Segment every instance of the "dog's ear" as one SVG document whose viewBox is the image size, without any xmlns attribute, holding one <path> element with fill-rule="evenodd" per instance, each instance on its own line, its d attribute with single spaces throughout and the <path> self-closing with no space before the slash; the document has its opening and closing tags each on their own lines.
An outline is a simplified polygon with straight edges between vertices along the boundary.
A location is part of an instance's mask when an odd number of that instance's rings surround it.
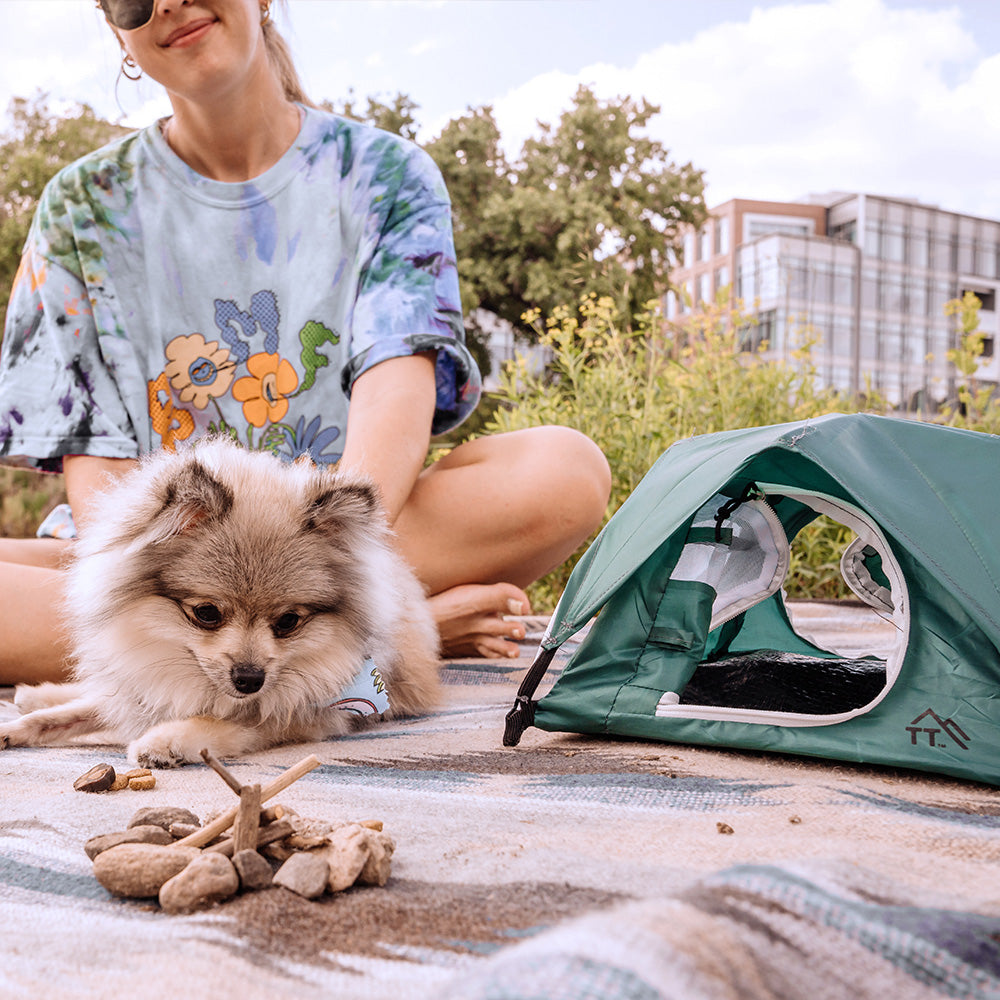
<svg viewBox="0 0 1000 1000">
<path fill-rule="evenodd" d="M 192 459 L 185 462 L 162 484 L 162 505 L 154 516 L 143 541 L 147 543 L 156 543 L 181 534 L 208 519 L 219 519 L 228 514 L 232 507 L 234 498 L 231 489 L 219 480 L 199 461 Z"/>
<path fill-rule="evenodd" d="M 302 527 L 308 532 L 319 531 L 334 537 L 350 533 L 381 527 L 384 521 L 379 492 L 373 483 L 365 479 L 339 479 L 335 476 L 323 476 L 318 478 L 315 487 L 307 500 Z"/>
</svg>

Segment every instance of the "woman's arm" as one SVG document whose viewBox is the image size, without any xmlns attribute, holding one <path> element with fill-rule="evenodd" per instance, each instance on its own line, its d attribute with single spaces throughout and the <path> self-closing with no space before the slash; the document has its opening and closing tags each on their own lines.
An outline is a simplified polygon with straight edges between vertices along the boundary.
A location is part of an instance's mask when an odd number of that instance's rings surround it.
<svg viewBox="0 0 1000 1000">
<path fill-rule="evenodd" d="M 125 474 L 137 465 L 137 461 L 130 459 L 113 459 L 82 455 L 66 456 L 63 462 L 63 468 L 66 490 L 78 534 L 84 530 L 87 524 L 97 512 L 92 507 L 93 497 L 117 478 Z"/>
<path fill-rule="evenodd" d="M 409 497 L 426 458 L 435 406 L 435 351 L 384 360 L 359 376 L 352 389 L 347 425 L 345 447 L 339 467 L 367 474 L 381 490 L 384 508 L 393 523 Z"/>
</svg>

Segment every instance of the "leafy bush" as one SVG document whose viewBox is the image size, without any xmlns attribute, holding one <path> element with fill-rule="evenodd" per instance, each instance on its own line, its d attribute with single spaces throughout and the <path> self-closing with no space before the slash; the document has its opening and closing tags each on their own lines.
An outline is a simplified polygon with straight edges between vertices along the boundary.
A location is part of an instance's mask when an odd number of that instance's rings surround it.
<svg viewBox="0 0 1000 1000">
<path fill-rule="evenodd" d="M 522 357 L 507 365 L 500 378 L 499 406 L 485 428 L 489 433 L 545 424 L 563 424 L 584 432 L 602 448 L 612 468 L 613 486 L 607 517 L 619 508 L 659 456 L 675 441 L 698 434 L 805 419 L 826 413 L 858 411 L 858 403 L 820 385 L 810 361 L 811 340 L 804 330 L 792 365 L 768 360 L 741 349 L 741 335 L 754 321 L 722 300 L 679 326 L 666 324 L 655 307 L 627 322 L 610 299 L 590 294 L 576 310 L 558 309 L 543 322 L 537 313 L 526 317 L 553 355 L 547 371 L 533 374 Z M 839 570 L 839 554 L 847 540 L 840 525 L 821 521 L 803 530 L 790 580 L 790 596 L 838 597 L 847 595 Z M 552 609 L 568 578 L 572 561 L 533 586 L 530 596 L 538 610 Z"/>
</svg>

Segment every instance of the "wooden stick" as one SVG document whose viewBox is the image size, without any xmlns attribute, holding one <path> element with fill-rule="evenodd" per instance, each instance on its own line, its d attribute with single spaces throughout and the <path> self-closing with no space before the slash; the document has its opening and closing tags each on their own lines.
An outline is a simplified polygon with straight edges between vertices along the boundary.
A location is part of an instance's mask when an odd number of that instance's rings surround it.
<svg viewBox="0 0 1000 1000">
<path fill-rule="evenodd" d="M 260 818 L 260 824 L 265 825 L 272 823 L 277 820 L 282 818 L 285 814 L 285 809 L 280 803 L 276 805 L 261 809 Z"/>
<path fill-rule="evenodd" d="M 207 765 L 213 769 L 227 784 L 237 795 L 241 795 L 242 790 L 244 786 L 240 783 L 230 771 L 224 767 L 220 761 L 216 758 L 205 748 L 200 751 L 200 755 Z"/>
<path fill-rule="evenodd" d="M 268 800 L 292 784 L 308 772 L 320 765 L 320 759 L 314 755 L 309 755 L 278 776 L 274 781 L 262 788 L 261 795 L 261 803 Z M 236 816 L 238 810 L 233 808 L 196 832 L 176 842 L 174 846 L 189 846 L 200 847 L 208 843 L 231 826 Z"/>
<path fill-rule="evenodd" d="M 240 794 L 240 803 L 233 827 L 234 853 L 246 849 L 256 849 L 257 843 L 257 836 L 260 823 L 261 801 L 261 788 L 259 784 L 242 786 Z"/>
<path fill-rule="evenodd" d="M 279 820 L 260 828 L 257 835 L 255 847 L 259 848 L 285 838 L 295 831 L 291 822 L 287 820 Z M 230 837 L 206 848 L 206 852 L 217 852 L 229 857 L 234 855 L 234 838 Z"/>
</svg>

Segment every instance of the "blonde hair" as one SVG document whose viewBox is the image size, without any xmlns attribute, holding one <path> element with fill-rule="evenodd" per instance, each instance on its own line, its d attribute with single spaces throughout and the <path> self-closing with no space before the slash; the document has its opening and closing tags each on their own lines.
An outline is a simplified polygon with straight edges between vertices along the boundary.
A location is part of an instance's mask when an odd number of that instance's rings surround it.
<svg viewBox="0 0 1000 1000">
<path fill-rule="evenodd" d="M 266 16 L 261 25 L 265 45 L 269 60 L 280 83 L 287 100 L 300 103 L 310 107 L 317 107 L 305 94 L 302 84 L 292 58 L 291 51 L 287 43 L 276 27 L 270 16 Z M 287 0 L 280 0 L 282 7 L 287 8 Z"/>
</svg>

